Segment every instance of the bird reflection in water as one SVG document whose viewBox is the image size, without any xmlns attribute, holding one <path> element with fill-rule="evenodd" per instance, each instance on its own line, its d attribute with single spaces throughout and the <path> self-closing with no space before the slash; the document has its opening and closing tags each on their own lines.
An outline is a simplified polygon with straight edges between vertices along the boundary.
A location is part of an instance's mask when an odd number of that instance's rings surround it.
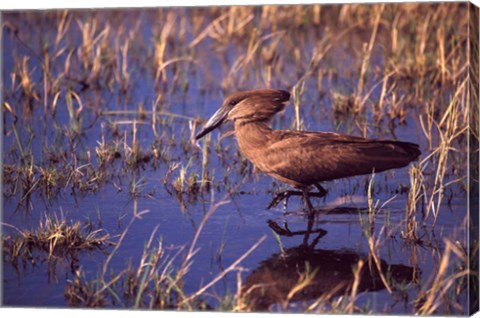
<svg viewBox="0 0 480 318">
<path fill-rule="evenodd" d="M 316 230 L 317 235 L 310 245 L 301 244 L 297 247 L 286 249 L 283 254 L 275 254 L 260 263 L 259 267 L 254 270 L 246 279 L 242 291 L 245 295 L 247 307 L 255 311 L 270 311 L 274 305 L 281 305 L 287 302 L 315 301 L 321 297 L 329 298 L 349 294 L 355 280 L 354 269 L 362 259 L 366 262 L 368 256 L 360 254 L 352 250 L 337 250 L 315 249 L 315 246 L 326 231 Z M 366 264 L 360 269 L 357 292 L 378 291 L 385 289 L 377 268 Z M 400 264 L 389 264 L 381 259 L 381 270 L 398 283 L 404 282 L 408 283 L 412 281 L 415 274 L 414 268 Z M 314 276 L 307 286 L 292 295 L 292 291 L 301 279 L 301 275 L 309 272 Z"/>
</svg>

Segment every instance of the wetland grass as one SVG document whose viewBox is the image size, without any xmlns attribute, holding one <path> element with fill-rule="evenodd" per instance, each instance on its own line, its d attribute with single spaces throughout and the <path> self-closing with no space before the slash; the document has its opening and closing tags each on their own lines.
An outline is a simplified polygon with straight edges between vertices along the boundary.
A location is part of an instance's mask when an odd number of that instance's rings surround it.
<svg viewBox="0 0 480 318">
<path fill-rule="evenodd" d="M 154 230 L 145 246 L 137 267 L 131 264 L 125 269 L 119 272 L 109 270 L 110 263 L 121 246 L 134 222 L 146 215 L 149 211 L 135 211 L 104 264 L 102 273 L 99 278 L 89 279 L 82 269 L 77 270 L 73 279 L 69 280 L 65 292 L 65 296 L 69 304 L 73 306 L 102 307 L 117 307 L 161 309 L 200 310 L 209 310 L 213 309 L 203 300 L 205 292 L 231 272 L 241 272 L 240 263 L 254 251 L 266 239 L 265 235 L 261 238 L 237 259 L 209 282 L 200 287 L 197 291 L 190 294 L 184 292 L 183 286 L 188 273 L 193 265 L 194 259 L 199 250 L 197 243 L 207 221 L 220 206 L 228 203 L 225 197 L 218 202 L 212 203 L 208 211 L 202 219 L 189 246 L 181 246 L 172 254 L 167 251 L 161 239 L 155 244 L 155 236 L 158 226 Z M 179 267 L 175 267 L 174 263 L 178 258 L 182 259 Z"/>
<path fill-rule="evenodd" d="M 3 255 L 6 260 L 16 264 L 20 260 L 24 261 L 28 259 L 33 261 L 37 251 L 44 252 L 48 255 L 48 258 L 57 257 L 67 257 L 76 258 L 79 252 L 97 249 L 104 249 L 111 244 L 110 235 L 101 229 L 94 230 L 90 228 L 89 224 L 83 224 L 79 221 L 69 222 L 62 216 L 54 215 L 46 215 L 37 228 L 29 230 L 24 230 L 8 224 L 1 225 L 14 229 L 16 233 L 13 235 L 2 235 Z"/>
</svg>

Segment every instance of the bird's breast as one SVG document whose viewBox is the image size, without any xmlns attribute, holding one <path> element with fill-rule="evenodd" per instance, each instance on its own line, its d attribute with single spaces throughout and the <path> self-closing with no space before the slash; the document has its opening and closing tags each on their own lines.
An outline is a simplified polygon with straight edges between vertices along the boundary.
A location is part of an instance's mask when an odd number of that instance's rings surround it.
<svg viewBox="0 0 480 318">
<path fill-rule="evenodd" d="M 266 125 L 262 123 L 250 123 L 246 124 L 235 124 L 235 133 L 237 140 L 239 149 L 244 156 L 256 166 L 256 167 L 264 172 L 268 172 L 268 166 L 266 166 L 266 160 L 268 156 L 269 141 L 272 130 Z"/>
</svg>

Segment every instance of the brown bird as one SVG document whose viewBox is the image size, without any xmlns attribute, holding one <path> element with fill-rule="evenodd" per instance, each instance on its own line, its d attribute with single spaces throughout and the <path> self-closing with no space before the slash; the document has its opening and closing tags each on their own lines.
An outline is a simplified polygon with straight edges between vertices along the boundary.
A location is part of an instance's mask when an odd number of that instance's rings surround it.
<svg viewBox="0 0 480 318">
<path fill-rule="evenodd" d="M 399 141 L 370 139 L 348 135 L 326 132 L 315 132 L 280 130 L 272 130 L 269 125 L 271 118 L 278 112 L 283 110 L 290 97 L 290 93 L 282 90 L 265 89 L 242 91 L 229 96 L 218 110 L 208 121 L 202 130 L 196 135 L 196 139 L 200 139 L 226 121 L 231 120 L 234 124 L 234 129 L 239 148 L 243 155 L 261 171 L 297 189 L 297 191 L 287 191 L 277 194 L 270 204 L 268 208 L 293 195 L 302 195 L 308 210 L 309 217 L 313 216 L 313 208 L 308 196 L 321 197 L 326 194 L 326 190 L 321 187 L 320 182 L 358 175 L 363 175 L 395 168 L 403 167 L 417 158 L 421 153 L 417 144 Z M 313 193 L 307 192 L 312 185 L 320 191 Z"/>
</svg>

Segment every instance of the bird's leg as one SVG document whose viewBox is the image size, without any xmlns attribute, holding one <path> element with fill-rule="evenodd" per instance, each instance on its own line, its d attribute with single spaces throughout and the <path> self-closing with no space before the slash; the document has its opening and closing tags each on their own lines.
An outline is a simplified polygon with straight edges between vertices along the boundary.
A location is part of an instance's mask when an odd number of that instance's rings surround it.
<svg viewBox="0 0 480 318">
<path fill-rule="evenodd" d="M 318 233 L 317 237 L 315 237 L 310 245 L 311 248 L 313 249 L 318 243 L 321 238 L 327 234 L 327 231 L 322 229 L 319 229 L 315 231 Z"/>
<path fill-rule="evenodd" d="M 316 183 L 315 186 L 318 190 L 319 192 L 316 194 L 318 198 L 325 196 L 327 194 L 327 190 L 326 190 L 318 183 Z"/>
<path fill-rule="evenodd" d="M 304 236 L 303 244 L 302 245 L 306 247 L 308 247 L 308 242 L 310 234 L 311 233 L 313 228 L 314 219 L 315 218 L 311 217 L 310 212 L 309 212 L 307 228 L 307 230 Z"/>
<path fill-rule="evenodd" d="M 308 217 L 313 219 L 314 215 L 314 211 L 313 206 L 310 200 L 309 196 L 309 192 L 305 189 L 302 190 L 303 196 L 303 198 L 307 208 L 308 212 Z"/>
</svg>

